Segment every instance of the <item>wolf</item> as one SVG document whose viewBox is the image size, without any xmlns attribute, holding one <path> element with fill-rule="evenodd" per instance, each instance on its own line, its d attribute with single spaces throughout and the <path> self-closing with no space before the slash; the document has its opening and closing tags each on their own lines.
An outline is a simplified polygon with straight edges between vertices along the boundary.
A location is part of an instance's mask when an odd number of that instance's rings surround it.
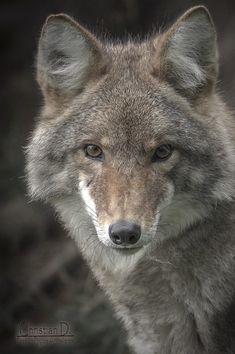
<svg viewBox="0 0 235 354">
<path fill-rule="evenodd" d="M 235 354 L 235 221 L 234 217 L 235 125 L 234 118 L 220 96 L 216 87 L 218 72 L 218 54 L 215 28 L 208 10 L 201 5 L 190 9 L 165 31 L 141 40 L 131 39 L 115 42 L 98 38 L 67 15 L 61 14 L 48 16 L 39 41 L 37 60 L 37 79 L 44 97 L 44 103 L 27 148 L 27 179 L 31 197 L 49 203 L 53 206 L 90 267 L 98 282 L 110 299 L 128 334 L 128 343 L 134 352 L 140 354 Z"/>
</svg>

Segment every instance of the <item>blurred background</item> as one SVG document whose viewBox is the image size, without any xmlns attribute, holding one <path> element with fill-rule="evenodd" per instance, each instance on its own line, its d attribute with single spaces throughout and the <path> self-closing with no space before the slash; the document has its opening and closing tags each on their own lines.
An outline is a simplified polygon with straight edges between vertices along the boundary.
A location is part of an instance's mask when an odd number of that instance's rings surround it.
<svg viewBox="0 0 235 354">
<path fill-rule="evenodd" d="M 102 292 L 97 286 L 85 263 L 81 258 L 72 240 L 68 238 L 56 220 L 52 210 L 48 207 L 35 203 L 30 203 L 26 196 L 26 188 L 24 178 L 24 156 L 23 149 L 33 128 L 36 115 L 42 102 L 40 93 L 34 77 L 34 60 L 41 27 L 48 14 L 64 12 L 74 17 L 95 33 L 103 35 L 108 33 L 111 38 L 123 38 L 129 34 L 143 36 L 154 28 L 166 27 L 179 15 L 191 6 L 203 3 L 189 0 L 99 0 L 4 1 L 0 0 L 1 74 L 0 96 L 1 108 L 0 131 L 0 335 L 0 353 L 34 354 L 41 353 L 114 354 L 129 353 L 125 343 L 125 334 L 114 316 L 110 305 Z M 231 0 L 218 1 L 209 0 L 203 2 L 210 10 L 217 28 L 220 53 L 220 78 L 218 88 L 232 109 L 235 109 L 235 2 Z M 53 326 L 63 321 L 71 325 L 73 336 L 73 343 L 40 343 L 36 339 L 32 344 L 19 342 L 16 337 L 19 326 L 25 326 L 29 323 L 36 326 Z"/>
</svg>

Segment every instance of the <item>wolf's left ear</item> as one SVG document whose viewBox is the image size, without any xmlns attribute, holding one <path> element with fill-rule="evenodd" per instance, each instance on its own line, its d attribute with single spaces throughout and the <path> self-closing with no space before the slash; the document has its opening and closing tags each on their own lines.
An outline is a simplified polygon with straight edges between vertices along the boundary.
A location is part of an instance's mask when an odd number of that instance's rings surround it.
<svg viewBox="0 0 235 354">
<path fill-rule="evenodd" d="M 88 31 L 68 16 L 63 14 L 53 15 L 48 17 L 43 27 L 38 49 L 37 64 L 37 79 L 42 90 L 47 104 L 55 106 L 61 105 L 72 98 L 84 88 L 90 79 L 96 77 L 104 71 L 104 62 L 103 53 L 99 41 L 95 39 L 93 35 Z"/>
<path fill-rule="evenodd" d="M 176 23 L 165 33 L 160 37 L 156 43 L 156 54 L 157 56 L 154 69 L 155 74 L 164 80 L 169 82 L 182 94 L 191 98 L 197 96 L 201 91 L 210 93 L 215 85 L 217 74 L 217 47 L 216 32 L 210 15 L 207 9 L 203 6 L 196 6 L 188 11 L 176 21 Z"/>
</svg>

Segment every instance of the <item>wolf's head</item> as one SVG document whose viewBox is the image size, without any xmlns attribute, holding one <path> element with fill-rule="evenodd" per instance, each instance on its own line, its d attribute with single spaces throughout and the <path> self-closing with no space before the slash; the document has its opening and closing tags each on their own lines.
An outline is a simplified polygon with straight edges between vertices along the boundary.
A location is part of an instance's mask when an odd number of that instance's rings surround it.
<svg viewBox="0 0 235 354">
<path fill-rule="evenodd" d="M 232 172 L 230 132 L 224 128 L 231 124 L 223 106 L 215 93 L 217 65 L 216 35 L 210 15 L 204 7 L 197 7 L 188 11 L 166 32 L 140 43 L 130 41 L 125 44 L 102 43 L 81 26 L 65 15 L 50 16 L 43 28 L 38 50 L 37 67 L 37 77 L 46 101 L 39 122 L 28 148 L 28 179 L 32 196 L 49 201 L 56 206 L 69 229 L 78 239 L 83 251 L 92 247 L 89 237 L 107 252 L 130 254 L 167 238 L 177 236 L 209 214 L 218 203 L 230 200 L 232 192 Z M 80 232 L 83 224 L 89 224 L 90 229 L 87 235 Z"/>
</svg>

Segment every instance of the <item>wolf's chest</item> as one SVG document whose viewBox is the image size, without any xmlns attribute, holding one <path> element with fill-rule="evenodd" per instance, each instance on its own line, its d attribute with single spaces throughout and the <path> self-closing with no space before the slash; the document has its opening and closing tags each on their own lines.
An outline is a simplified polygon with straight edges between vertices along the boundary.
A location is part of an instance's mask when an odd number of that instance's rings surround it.
<svg viewBox="0 0 235 354">
<path fill-rule="evenodd" d="M 142 353 L 151 354 L 155 353 L 164 354 L 199 354 L 204 353 L 203 348 L 197 328 L 194 316 L 185 302 L 177 296 L 177 289 L 173 287 L 171 282 L 163 276 L 163 272 L 149 269 L 147 274 L 141 277 L 133 275 L 133 277 L 121 282 L 110 283 L 106 289 L 114 305 L 117 315 L 123 320 L 128 333 L 129 343 L 136 353 Z"/>
</svg>

